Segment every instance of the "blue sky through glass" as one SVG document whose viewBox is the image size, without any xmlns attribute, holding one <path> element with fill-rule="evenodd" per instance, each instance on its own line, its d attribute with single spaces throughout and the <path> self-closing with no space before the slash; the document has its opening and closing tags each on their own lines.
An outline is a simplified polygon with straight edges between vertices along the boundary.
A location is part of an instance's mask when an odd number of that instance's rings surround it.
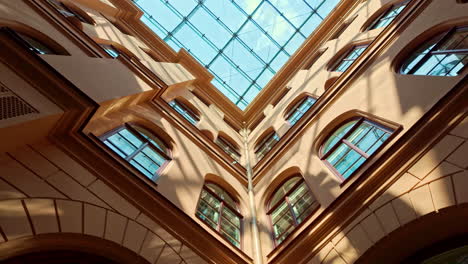
<svg viewBox="0 0 468 264">
<path fill-rule="evenodd" d="M 141 20 L 176 51 L 184 48 L 214 75 L 213 84 L 243 111 L 246 107 L 281 68 L 306 39 L 332 10 L 340 0 L 133 0 L 144 13 Z"/>
</svg>

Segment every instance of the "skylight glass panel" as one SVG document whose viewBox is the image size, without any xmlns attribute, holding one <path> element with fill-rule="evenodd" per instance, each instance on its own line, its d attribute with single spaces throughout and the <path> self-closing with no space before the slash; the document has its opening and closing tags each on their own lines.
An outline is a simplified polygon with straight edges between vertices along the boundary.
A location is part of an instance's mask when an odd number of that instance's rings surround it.
<svg viewBox="0 0 468 264">
<path fill-rule="evenodd" d="M 217 88 L 240 108 L 244 110 L 248 105 L 282 67 L 337 4 L 341 0 L 133 0 L 144 13 L 141 19 L 144 23 L 177 52 L 183 47 L 196 59 L 214 75 L 213 85 Z"/>
</svg>

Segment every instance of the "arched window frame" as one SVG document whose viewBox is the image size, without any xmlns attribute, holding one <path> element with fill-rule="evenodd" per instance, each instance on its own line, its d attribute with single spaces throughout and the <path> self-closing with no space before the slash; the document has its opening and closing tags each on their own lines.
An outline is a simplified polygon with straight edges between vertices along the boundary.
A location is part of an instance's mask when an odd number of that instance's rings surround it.
<svg viewBox="0 0 468 264">
<path fill-rule="evenodd" d="M 223 187 L 216 183 L 211 181 L 206 181 L 203 186 L 197 205 L 195 215 L 212 229 L 218 233 L 226 240 L 234 246 L 242 250 L 242 239 L 243 227 L 242 223 L 243 217 L 238 207 L 238 200 L 236 199 L 227 191 Z M 237 226 L 239 234 L 239 239 L 234 238 L 230 235 L 226 233 L 222 226 L 222 221 L 223 219 L 228 221 L 228 224 L 235 227 L 237 225 L 225 217 L 224 208 L 226 208 L 235 215 L 238 219 L 239 225 Z M 203 212 L 200 210 L 202 201 L 210 207 L 213 211 L 218 213 L 218 217 L 217 221 L 213 220 Z M 227 202 L 214 191 L 207 186 L 211 184 L 216 186 L 224 192 L 235 204 L 235 208 Z M 217 209 L 211 205 L 203 197 L 203 192 L 206 192 L 219 201 L 219 208 Z M 233 241 L 225 236 L 229 236 Z M 233 242 L 236 241 L 237 245 Z"/>
<path fill-rule="evenodd" d="M 2 27 L 0 30 L 6 33 L 9 37 L 18 42 L 25 47 L 31 51 L 37 54 L 42 55 L 46 54 L 61 55 L 70 55 L 67 53 L 58 51 L 52 47 L 51 47 L 35 37 L 30 35 L 31 34 L 20 32 L 22 31 L 17 31 L 8 27 Z"/>
<path fill-rule="evenodd" d="M 257 160 L 261 160 L 279 141 L 280 139 L 279 135 L 273 130 L 271 130 L 263 135 L 260 139 L 256 145 L 254 150 Z"/>
<path fill-rule="evenodd" d="M 98 137 L 110 151 L 123 160 L 145 177 L 150 179 L 155 182 L 159 177 L 164 169 L 172 159 L 172 152 L 167 143 L 154 133 L 142 126 L 127 123 L 110 131 Z M 137 155 L 144 152 L 148 148 L 150 149 L 161 157 L 164 161 L 159 165 L 154 159 L 153 163 L 158 165 L 158 169 L 152 174 L 144 165 L 140 164 L 140 168 L 131 163 Z M 135 147 L 135 149 L 132 153 L 128 154 L 120 147 L 109 140 L 112 136 L 118 134 Z M 120 133 L 118 133 L 124 130 L 126 130 L 143 143 L 138 146 L 134 145 Z M 119 152 L 124 154 L 120 156 Z M 147 157 L 146 153 L 144 153 Z"/>
<path fill-rule="evenodd" d="M 332 66 L 330 67 L 331 71 L 338 72 L 345 72 L 365 51 L 370 44 L 371 43 L 365 43 L 361 44 L 357 44 L 350 47 L 340 56 L 336 59 L 332 59 Z"/>
<path fill-rule="evenodd" d="M 468 37 L 468 25 L 464 26 L 455 26 L 426 40 L 417 48 L 412 50 L 412 51 L 398 68 L 399 74 L 414 75 L 447 76 L 456 76 L 466 70 L 468 63 L 459 69 L 456 69 L 457 65 L 464 60 L 468 61 L 468 48 L 444 50 L 437 50 L 451 41 L 454 35 L 459 32 L 464 32 Z M 447 70 L 445 74 L 435 74 L 437 71 L 433 73 L 441 64 L 440 62 L 444 61 L 447 57 L 455 54 L 459 54 L 463 55 L 463 58 L 459 60 L 450 70 Z M 418 72 L 425 64 L 433 58 L 435 58 L 439 61 L 431 67 L 429 71 L 423 71 L 426 73 Z M 441 55 L 444 56 L 441 60 L 436 57 Z"/>
<path fill-rule="evenodd" d="M 183 117 L 190 123 L 195 126 L 200 120 L 200 115 L 190 106 L 178 98 L 176 98 L 174 99 L 168 103 L 171 107 L 172 108 Z"/>
<path fill-rule="evenodd" d="M 388 8 L 387 8 L 382 12 L 374 18 L 372 19 L 370 23 L 366 23 L 365 30 L 371 30 L 385 27 L 391 24 L 404 10 L 411 0 L 403 0 L 392 5 Z M 382 25 L 379 26 L 380 22 L 382 21 L 384 20 L 387 22 Z M 396 12 L 394 11 L 398 12 L 396 14 L 391 12 Z"/>
<path fill-rule="evenodd" d="M 267 214 L 269 217 L 270 224 L 272 232 L 271 233 L 275 246 L 281 244 L 287 237 L 293 233 L 295 229 L 307 220 L 320 206 L 318 202 L 307 183 L 304 179 L 300 174 L 296 174 L 289 177 L 282 181 L 276 188 L 269 197 L 267 207 L 268 209 Z M 272 215 L 276 209 L 278 209 L 285 202 L 288 209 L 279 216 L 286 216 L 289 213 L 293 221 L 291 230 L 291 226 L 286 230 L 282 233 L 277 236 L 275 233 L 275 224 L 281 221 L 281 217 L 275 223 L 272 217 Z M 294 206 L 300 201 L 300 199 L 306 197 L 304 196 L 309 195 L 313 200 L 309 206 L 304 209 L 305 210 L 298 215 L 297 216 L 294 210 Z M 285 191 L 283 189 L 283 195 L 272 205 L 273 199 L 278 193 L 289 181 L 295 179 L 299 179 L 289 190 Z M 304 185 L 307 191 L 302 194 L 295 202 L 291 202 L 290 196 L 295 192 L 298 191 L 301 185 Z M 279 242 L 278 238 L 282 238 Z M 303 214 L 308 212 L 308 214 L 306 215 Z"/>
<path fill-rule="evenodd" d="M 394 124 L 388 127 L 389 121 L 384 124 L 374 119 L 362 116 L 354 116 L 356 117 L 348 118 L 335 127 L 325 138 L 320 145 L 319 156 L 328 168 L 342 181 L 344 181 L 352 177 L 355 173 L 384 147 L 391 139 L 395 134 L 395 133 L 401 126 Z M 366 123 L 372 127 L 369 131 L 360 138 L 361 141 L 373 128 L 377 128 L 385 133 L 365 151 L 356 146 L 360 142 L 354 143 L 350 142 L 346 139 L 354 133 L 363 123 Z M 342 145 L 346 145 L 350 150 L 338 160 L 335 164 L 339 162 L 353 150 L 361 156 L 352 164 L 348 168 L 344 173 L 340 173 L 335 167 L 336 166 L 332 164 L 326 159 L 335 151 Z M 333 135 L 347 124 L 354 121 L 357 121 L 352 125 L 350 126 L 349 130 L 340 137 L 328 150 L 324 152 L 324 146 Z M 378 140 L 382 138 L 387 134 L 389 135 L 371 154 L 365 153 L 374 147 Z M 351 173 L 346 176 L 347 171 L 353 168 L 362 157 L 364 161 L 351 171 Z"/>
<path fill-rule="evenodd" d="M 291 105 L 287 108 L 286 115 L 285 113 L 284 118 L 289 124 L 291 126 L 295 125 L 313 106 L 317 100 L 317 96 L 308 95 L 304 95 L 298 100 L 293 101 Z"/>
<path fill-rule="evenodd" d="M 218 136 L 215 141 L 216 144 L 227 154 L 231 157 L 236 161 L 239 162 L 241 157 L 240 150 L 238 146 L 232 142 L 232 140 L 223 135 L 218 135 Z"/>
</svg>

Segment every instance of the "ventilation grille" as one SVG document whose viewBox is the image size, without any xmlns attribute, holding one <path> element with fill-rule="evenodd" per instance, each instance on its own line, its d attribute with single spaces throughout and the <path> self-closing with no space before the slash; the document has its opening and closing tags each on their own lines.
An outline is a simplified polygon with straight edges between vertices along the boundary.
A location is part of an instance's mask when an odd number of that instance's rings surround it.
<svg viewBox="0 0 468 264">
<path fill-rule="evenodd" d="M 11 91 L 5 87 L 0 85 L 0 120 L 3 120 L 21 116 L 33 113 L 38 113 L 38 111 L 31 106 Z"/>
</svg>

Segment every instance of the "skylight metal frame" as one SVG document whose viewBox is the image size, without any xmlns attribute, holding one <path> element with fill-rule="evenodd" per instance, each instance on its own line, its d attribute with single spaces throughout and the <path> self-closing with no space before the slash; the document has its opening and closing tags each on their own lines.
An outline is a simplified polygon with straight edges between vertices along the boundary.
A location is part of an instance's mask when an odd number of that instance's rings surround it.
<svg viewBox="0 0 468 264">
<path fill-rule="evenodd" d="M 310 10 L 301 10 L 301 14 L 290 18 L 277 6 L 280 2 L 276 0 L 257 0 L 256 6 L 250 13 L 241 6 L 244 0 L 217 0 L 228 6 L 230 10 L 238 12 L 242 17 L 239 21 L 240 26 L 229 27 L 230 17 L 220 17 L 207 5 L 212 5 L 209 0 L 132 0 L 143 12 L 142 21 L 174 49 L 184 48 L 214 75 L 213 84 L 234 103 L 243 110 L 282 67 L 292 55 L 337 4 L 340 0 L 294 0 L 293 6 L 300 5 Z M 211 23 L 223 29 L 222 33 L 230 36 L 221 46 L 216 44 L 216 40 L 209 37 L 199 29 L 193 20 L 193 17 L 203 12 L 209 16 Z M 204 41 L 203 45 L 215 55 L 207 60 L 200 55 L 190 49 L 189 45 L 179 40 L 177 34 L 189 28 L 199 39 L 193 41 Z M 163 21 L 159 21 L 139 3 L 154 1 L 171 12 L 174 19 L 179 19 L 171 28 Z M 258 38 L 266 38 L 271 46 L 266 47 L 275 48 L 274 53 L 263 56 L 244 40 L 241 35 L 252 32 L 254 30 L 263 35 Z M 269 30 L 261 25 L 264 21 L 260 19 L 262 12 L 272 12 L 277 16 L 271 20 L 280 19 L 280 22 L 267 25 L 273 29 L 282 23 L 289 29 L 283 40 L 275 38 Z M 239 65 L 228 53 L 227 49 L 236 43 L 245 54 L 250 54 L 258 67 L 251 69 L 244 69 L 245 65 Z M 195 5 L 189 12 L 180 11 L 176 6 L 178 1 L 183 1 L 189 5 Z M 214 69 L 217 62 L 224 63 L 228 68 L 226 76 Z M 232 87 L 233 76 L 241 81 L 236 83 L 239 87 Z M 252 31 L 244 32 L 252 27 Z M 316 23 L 311 26 L 307 23 Z M 294 21 L 299 18 L 299 23 Z"/>
</svg>

